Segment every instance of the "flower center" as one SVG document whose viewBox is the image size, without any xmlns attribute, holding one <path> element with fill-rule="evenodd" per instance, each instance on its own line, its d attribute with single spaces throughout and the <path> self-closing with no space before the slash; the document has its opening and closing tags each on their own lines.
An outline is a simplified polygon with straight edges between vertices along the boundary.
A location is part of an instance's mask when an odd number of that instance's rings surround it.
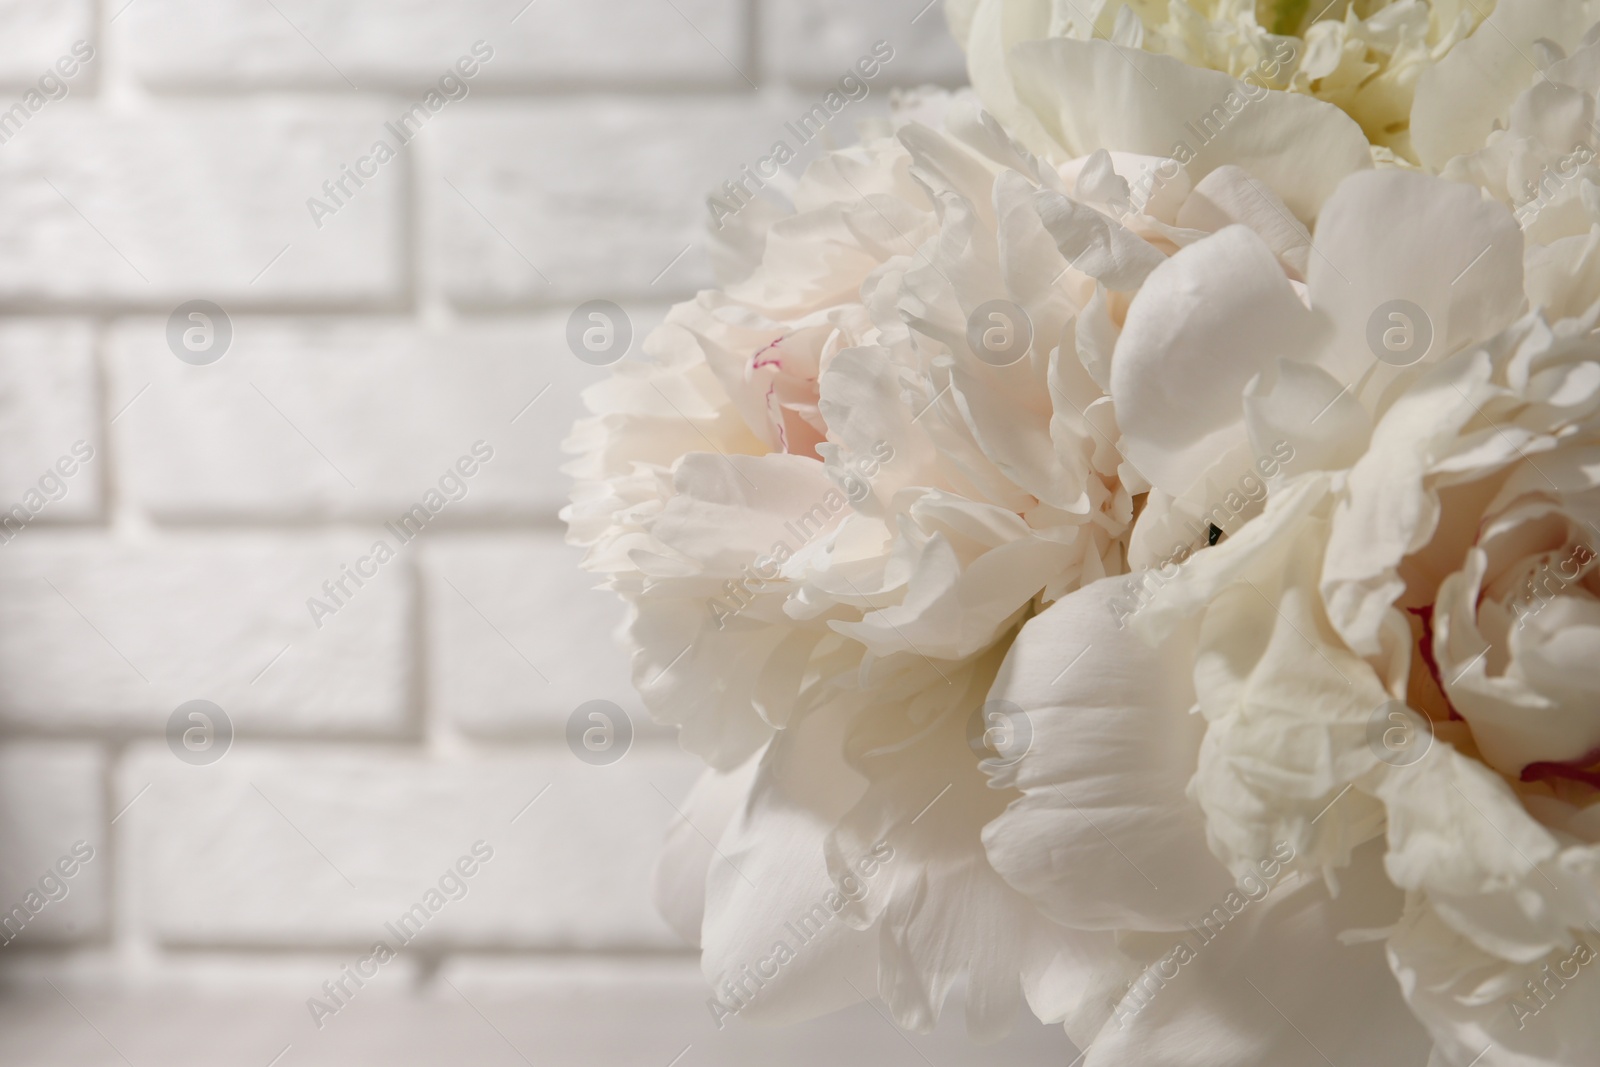
<svg viewBox="0 0 1600 1067">
<path fill-rule="evenodd" d="M 1310 6 L 1310 0 L 1263 0 L 1258 4 L 1257 15 L 1258 23 L 1274 34 L 1286 36 L 1296 35 Z"/>
</svg>

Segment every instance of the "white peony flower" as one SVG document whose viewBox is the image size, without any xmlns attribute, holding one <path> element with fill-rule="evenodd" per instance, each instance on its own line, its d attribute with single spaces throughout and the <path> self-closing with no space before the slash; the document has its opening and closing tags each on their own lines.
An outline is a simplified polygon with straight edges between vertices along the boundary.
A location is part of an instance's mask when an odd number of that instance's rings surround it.
<svg viewBox="0 0 1600 1067">
<path fill-rule="evenodd" d="M 822 159 L 798 185 L 794 215 L 772 226 L 753 274 L 677 309 L 646 347 L 654 362 L 626 366 L 587 396 L 595 416 L 576 428 L 571 536 L 629 604 L 635 680 L 649 707 L 715 768 L 692 800 L 659 874 L 662 904 L 684 935 L 702 943 L 716 1018 L 800 1019 L 880 992 L 903 1026 L 930 1028 L 954 980 L 970 975 L 969 1022 L 980 1036 L 1002 1032 L 1023 1002 L 1057 1020 L 1073 1015 L 1111 943 L 1053 926 L 988 868 L 977 830 L 1005 801 L 987 788 L 967 733 L 1011 633 L 1040 601 L 1124 566 L 1120 537 L 1132 515 L 1102 394 L 1069 348 L 1054 343 L 1098 281 L 1073 273 L 1041 220 L 1034 196 L 1061 188 L 968 105 L 950 119 L 957 138 L 919 127 Z M 1003 367 L 979 359 L 967 344 L 966 317 L 979 303 L 1002 298 L 1022 305 L 1039 340 Z M 994 926 L 964 927 L 952 918 L 972 908 L 994 917 Z"/>
<path fill-rule="evenodd" d="M 1124 46 L 1174 56 L 1193 66 L 1223 72 L 1256 87 L 1308 95 L 1338 106 L 1357 121 L 1381 158 L 1417 162 L 1411 136 L 1413 96 L 1433 65 L 1442 61 L 1497 7 L 1492 0 L 1374 0 L 1360 3 L 1295 0 L 999 0 L 948 0 L 947 10 L 955 35 L 968 51 L 971 82 L 987 106 L 1032 151 L 1048 155 L 1049 127 L 1041 128 L 1024 82 L 1025 44 L 1057 38 L 1110 40 Z M 1175 119 L 1201 119 L 1220 100 L 1169 101 L 1164 107 Z M 1115 100 L 1115 83 L 1096 82 L 1095 98 L 1101 105 Z M 1554 8 L 1567 5 L 1546 0 L 1520 0 Z"/>
<path fill-rule="evenodd" d="M 1220 544 L 1133 580 L 1106 580 L 1066 597 L 1023 628 L 990 695 L 1026 710 L 1038 736 L 1033 751 L 995 781 L 1024 795 L 984 831 L 993 866 L 1055 919 L 1079 930 L 1119 930 L 1119 946 L 1147 964 L 1091 1047 L 1085 1064 L 1592 1064 L 1600 1050 L 1600 981 L 1584 982 L 1600 929 L 1600 723 L 1593 710 L 1600 616 L 1594 560 L 1600 513 L 1600 309 L 1572 319 L 1526 309 L 1522 235 L 1509 211 L 1462 185 L 1391 171 L 1349 176 L 1320 212 L 1303 288 L 1253 233 L 1229 228 L 1187 247 L 1154 272 L 1133 302 L 1112 362 L 1111 391 L 1129 460 L 1169 498 L 1216 493 L 1225 517 L 1234 476 L 1287 445 L 1263 512 L 1228 529 Z M 1297 866 L 1270 889 L 1264 864 L 1281 864 L 1286 850 Z M 1205 915 L 1227 929 L 1208 939 Z"/>
<path fill-rule="evenodd" d="M 1296 4 L 1053 5 L 985 0 L 952 7 L 982 97 L 1030 152 L 966 100 L 918 99 L 945 129 L 910 123 L 810 167 L 785 218 L 743 211 L 725 245 L 745 270 L 671 314 L 645 352 L 587 395 L 594 416 L 576 427 L 571 537 L 629 605 L 635 679 L 650 709 L 711 765 L 669 839 L 656 890 L 671 923 L 702 948 L 713 1019 L 797 1020 L 878 993 L 901 1025 L 927 1030 L 963 975 L 973 1033 L 998 1035 L 1025 1002 L 1106 1064 L 1367 1063 L 1592 1063 L 1590 932 L 1600 932 L 1600 725 L 1588 658 L 1600 652 L 1595 551 L 1600 411 L 1592 157 L 1578 159 L 1600 87 L 1590 5 L 1503 0 L 1480 26 L 1476 5 L 1342 4 L 1329 20 Z M 1455 180 L 1367 169 L 1374 158 L 1415 162 Z M 1003 725 L 1028 735 L 1015 759 L 991 733 Z M 1496 41 L 1540 65 L 1516 70 Z"/>
<path fill-rule="evenodd" d="M 1019 624 L 1067 592 L 1127 569 L 1134 496 L 1150 488 L 1122 459 L 1111 399 L 1112 354 L 1135 292 L 1179 250 L 1230 226 L 1258 233 L 1287 277 L 1304 275 L 1307 226 L 1340 176 L 1367 165 L 1365 138 L 1336 108 L 1284 93 L 1259 101 L 1202 162 L 1166 160 L 1167 129 L 1152 100 L 1246 90 L 1231 78 L 1159 56 L 1140 56 L 1143 75 L 1125 103 L 1127 122 L 1078 130 L 1075 155 L 1051 166 L 1027 155 L 971 104 L 955 103 L 942 133 L 915 124 L 814 165 L 795 192 L 796 214 L 732 245 L 762 250 L 752 274 L 676 309 L 646 347 L 654 362 L 628 365 L 588 395 L 594 416 L 576 428 L 571 536 L 629 604 L 635 679 L 650 709 L 712 765 L 661 865 L 658 896 L 679 931 L 701 943 L 716 1016 L 791 1020 L 846 1004 L 877 988 L 903 1026 L 928 1028 L 955 979 L 968 975 L 970 1026 L 981 1036 L 1001 1031 L 1022 1002 L 1083 1040 L 1103 1022 L 1129 963 L 1109 935 L 1055 924 L 991 869 L 979 833 L 1011 797 L 986 787 L 984 695 Z M 1056 42 L 1089 72 L 1123 62 L 1106 42 Z M 825 901 L 826 933 L 796 946 L 788 926 Z M 1131 183 L 1147 165 L 1160 168 L 1160 186 L 1135 205 Z M 1281 135 L 1309 159 L 1281 159 L 1258 148 Z M 995 357 L 988 330 L 1032 340 Z M 1073 92 L 1074 85 L 1043 78 L 1040 97 Z M 996 328 L 984 310 L 998 300 L 1009 309 Z"/>
</svg>

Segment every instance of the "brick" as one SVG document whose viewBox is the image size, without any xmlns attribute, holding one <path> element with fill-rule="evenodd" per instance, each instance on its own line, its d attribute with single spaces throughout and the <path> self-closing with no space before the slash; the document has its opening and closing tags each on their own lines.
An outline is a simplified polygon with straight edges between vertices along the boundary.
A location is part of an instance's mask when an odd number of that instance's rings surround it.
<svg viewBox="0 0 1600 1067">
<path fill-rule="evenodd" d="M 86 941 L 104 935 L 107 925 L 110 854 L 106 824 L 103 758 L 94 748 L 82 745 L 23 742 L 0 745 L 0 891 L 0 918 L 8 918 L 16 906 L 38 911 L 21 924 L 15 918 L 0 934 L 0 952 L 10 956 L 25 947 Z"/>
<path fill-rule="evenodd" d="M 818 87 L 834 83 L 871 52 L 876 41 L 884 41 L 893 49 L 894 55 L 873 80 L 873 85 L 916 85 L 929 82 L 955 86 L 967 83 L 964 55 L 950 34 L 940 0 L 884 0 L 870 5 L 843 0 L 813 0 L 807 3 L 765 2 L 762 6 L 762 40 L 764 69 L 771 70 L 795 84 Z"/>
<path fill-rule="evenodd" d="M 714 1030 L 693 962 L 623 958 L 601 961 L 563 959 L 531 964 L 486 961 L 448 962 L 422 992 L 409 995 L 378 984 L 361 990 L 320 1031 L 313 1028 L 304 1002 L 321 980 L 335 976 L 342 960 L 326 960 L 327 971 L 295 976 L 299 981 L 236 991 L 207 987 L 203 998 L 187 987 L 110 992 L 53 976 L 61 995 L 38 983 L 0 999 L 0 1024 L 7 1036 L 0 1063 L 118 1067 L 157 1064 L 167 1067 L 211 1067 L 219 1063 L 264 1065 L 291 1044 L 283 1062 L 300 1067 L 342 1067 L 356 1063 L 381 1063 L 389 1067 L 429 1067 L 445 1063 L 492 1067 L 524 1067 L 528 1064 L 594 1067 L 665 1067 L 679 1054 L 681 1067 L 807 1067 L 819 1063 L 907 1065 L 1049 1067 L 1076 1059 L 1059 1026 L 1045 1027 L 1023 1011 L 1012 1036 L 992 1045 L 979 1045 L 964 1035 L 960 1007 L 953 1002 L 935 1033 L 901 1034 L 867 1003 L 791 1027 L 761 1027 L 732 1022 L 722 1031 Z"/>
<path fill-rule="evenodd" d="M 94 332 L 88 324 L 72 320 L 12 319 L 0 325 L 0 511 L 21 503 L 30 489 L 38 491 L 24 505 L 33 514 L 29 524 L 91 519 L 100 516 L 105 465 L 96 399 L 97 377 L 94 365 Z M 85 465 L 71 455 L 73 446 L 81 440 L 94 457 Z M 47 473 L 65 456 L 68 460 L 51 479 Z"/>
<path fill-rule="evenodd" d="M 394 159 L 360 190 L 337 213 L 318 228 L 306 203 L 347 164 L 357 161 L 382 133 L 387 114 L 372 105 L 313 106 L 283 101 L 187 106 L 131 114 L 102 112 L 67 100 L 33 116 L 0 150 L 0 196 L 11 208 L 0 217 L 0 302 L 92 305 L 107 302 L 159 308 L 164 313 L 196 297 L 238 304 L 300 302 L 310 305 L 390 301 L 401 292 L 406 272 L 399 219 L 407 155 Z"/>
<path fill-rule="evenodd" d="M 210 1067 L 225 1063 L 269 1067 L 276 1055 L 281 1064 L 378 1062 L 397 1065 L 462 1062 L 481 1067 L 514 1067 L 522 1062 L 499 1060 L 503 1043 L 496 1050 L 463 1023 L 438 1036 L 487 1055 L 454 1060 L 444 1052 L 423 1059 L 421 1049 L 439 1050 L 431 1038 L 440 1020 L 420 1015 L 412 989 L 419 983 L 423 960 L 393 959 L 361 992 L 360 998 L 318 1031 L 305 1002 L 321 992 L 321 983 L 336 978 L 355 957 L 348 953 L 190 953 L 163 957 L 159 969 L 139 969 L 136 979 L 108 976 L 104 955 L 81 950 L 66 960 L 39 953 L 10 959 L 0 976 L 6 996 L 0 997 L 0 1024 L 8 1037 L 0 1051 L 0 1066 L 70 1064 L 76 1067 Z M 499 1039 L 478 1020 L 491 1042 Z"/>
<path fill-rule="evenodd" d="M 560 472 L 560 443 L 582 411 L 579 390 L 610 372 L 579 361 L 566 346 L 566 313 L 552 314 L 436 328 L 397 319 L 276 320 L 251 316 L 234 320 L 234 344 L 219 362 L 199 368 L 175 359 L 166 344 L 164 319 L 141 319 L 120 322 L 111 340 L 110 410 L 123 410 L 112 429 L 121 458 L 122 491 L 134 505 L 162 518 L 245 517 L 271 521 L 287 516 L 353 517 L 392 521 L 418 503 L 478 440 L 495 452 L 466 483 L 465 495 L 438 511 L 441 526 L 489 517 L 551 520 L 568 495 L 570 480 Z M 664 307 L 632 307 L 638 338 L 665 315 Z"/>
<path fill-rule="evenodd" d="M 652 729 L 629 680 L 627 656 L 613 635 L 623 617 L 623 606 L 614 593 L 595 589 L 598 577 L 579 569 L 580 550 L 563 545 L 557 532 L 526 536 L 454 537 L 429 545 L 425 553 L 426 601 L 429 605 L 430 707 L 467 732 L 492 736 L 540 733 L 559 735 L 573 710 L 590 699 L 609 699 L 630 714 L 638 734 Z"/>
<path fill-rule="evenodd" d="M 0 39 L 7 43 L 0 60 L 0 85 L 8 88 L 34 83 L 80 40 L 94 44 L 94 6 L 91 0 L 0 0 Z M 74 90 L 79 84 L 81 73 L 74 78 Z M 12 102 L 8 99 L 3 106 L 8 108 Z"/>
<path fill-rule="evenodd" d="M 142 0 L 118 21 L 137 76 L 148 84 L 163 87 L 329 87 L 341 90 L 424 86 L 437 80 L 477 39 L 495 50 L 473 84 L 563 88 L 595 84 L 651 86 L 661 83 L 746 87 L 735 66 L 746 69 L 744 6 L 739 0 L 609 0 L 604 4 L 568 4 L 522 0 L 458 0 L 445 6 L 428 0 L 348 0 L 334 5 L 315 0 L 278 0 L 274 6 L 250 0 Z"/>
<path fill-rule="evenodd" d="M 114 541 L 102 535 L 31 530 L 0 552 L 0 723 L 21 730 L 101 729 L 161 735 L 173 710 L 189 700 L 208 699 L 224 709 L 240 738 L 291 730 L 312 733 L 392 733 L 407 726 L 408 611 L 413 589 L 404 557 L 394 559 L 318 629 L 305 602 L 371 543 L 360 536 L 191 535 L 137 542 Z"/>
<path fill-rule="evenodd" d="M 436 126 L 438 173 L 424 175 L 419 182 L 427 210 L 424 277 L 455 302 L 469 306 L 493 306 L 523 302 L 566 302 L 593 297 L 657 299 L 682 295 L 713 284 L 704 248 L 709 215 L 706 196 L 767 154 L 784 132 L 785 113 L 771 105 L 732 99 L 686 97 L 651 101 L 593 98 L 532 105 L 494 104 L 442 115 Z"/>
<path fill-rule="evenodd" d="M 448 760 L 369 750 L 242 746 L 208 768 L 187 767 L 156 748 L 130 756 L 119 785 L 128 796 L 149 782 L 150 792 L 126 815 L 142 905 L 140 920 L 166 944 L 369 946 L 480 839 L 494 852 L 467 882 L 467 896 L 444 904 L 423 926 L 418 946 L 470 945 L 498 949 L 670 948 L 678 945 L 649 900 L 649 874 L 669 820 L 698 770 L 698 762 L 679 751 L 639 746 L 611 766 L 589 767 L 562 748 Z"/>
</svg>

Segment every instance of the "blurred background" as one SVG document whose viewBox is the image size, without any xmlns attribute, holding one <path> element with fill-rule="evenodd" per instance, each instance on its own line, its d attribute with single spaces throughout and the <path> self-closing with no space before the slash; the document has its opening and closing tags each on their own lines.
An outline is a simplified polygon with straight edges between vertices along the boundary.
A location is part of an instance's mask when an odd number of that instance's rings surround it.
<svg viewBox="0 0 1600 1067">
<path fill-rule="evenodd" d="M 559 442 L 580 410 L 579 389 L 606 372 L 573 354 L 568 327 L 586 301 L 613 301 L 637 343 L 674 302 L 711 283 L 705 196 L 755 162 L 880 41 L 894 53 L 826 134 L 885 111 L 891 87 L 965 81 L 939 4 L 907 0 L 0 0 L 0 910 L 0 1065 L 564 1064 L 699 1067 L 715 1064 L 1066 1064 L 1065 1038 L 1030 1022 L 998 1050 L 970 1047 L 957 1016 L 930 1037 L 900 1035 L 872 1003 L 787 1032 L 713 1025 L 695 959 L 653 912 L 648 872 L 697 766 L 642 715 L 611 633 L 621 614 L 562 543 Z M 586 763 L 568 746 L 567 720 L 589 700 L 613 701 L 636 727 L 620 761 Z M 372 961 L 371 947 L 431 893 L 441 900 L 392 960 Z"/>
</svg>

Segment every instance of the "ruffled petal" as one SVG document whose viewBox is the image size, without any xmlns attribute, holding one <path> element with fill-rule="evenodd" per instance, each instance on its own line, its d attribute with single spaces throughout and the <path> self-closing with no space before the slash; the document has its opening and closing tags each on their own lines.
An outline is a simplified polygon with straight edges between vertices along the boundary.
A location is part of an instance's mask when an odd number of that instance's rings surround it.
<svg viewBox="0 0 1600 1067">
<path fill-rule="evenodd" d="M 1068 929 L 1051 921 L 991 868 L 981 839 L 982 826 L 1003 809 L 1008 795 L 988 788 L 970 729 L 996 665 L 992 655 L 988 665 L 950 675 L 950 686 L 894 713 L 879 700 L 879 713 L 860 722 L 852 739 L 853 761 L 871 783 L 857 807 L 842 822 L 830 846 L 830 868 L 839 876 L 861 857 L 887 847 L 895 858 L 878 872 L 880 884 L 858 904 L 861 924 L 876 929 L 880 956 L 879 991 L 900 1026 L 923 1032 L 931 1029 L 953 984 L 966 976 L 968 1031 L 981 1040 L 1003 1035 L 1025 1001 L 1044 1021 L 1061 1022 L 1079 1039 L 1093 1032 L 1110 1010 L 1109 991 L 1123 972 L 1110 934 Z"/>
<path fill-rule="evenodd" d="M 1423 166 L 1440 171 L 1452 158 L 1481 148 L 1492 129 L 1505 126 L 1514 99 L 1540 75 L 1530 59 L 1536 40 L 1547 39 L 1569 53 L 1600 16 L 1600 6 L 1589 0 L 1579 3 L 1568 0 L 1498 0 L 1484 22 L 1467 38 L 1419 75 L 1411 117 L 1411 141 Z"/>
<path fill-rule="evenodd" d="M 860 1000 L 856 989 L 869 987 L 878 967 L 875 941 L 844 920 L 845 888 L 831 878 L 824 850 L 827 835 L 864 789 L 861 779 L 844 762 L 842 748 L 849 708 L 836 703 L 798 719 L 763 752 L 748 797 L 717 843 L 718 859 L 709 866 L 701 966 L 725 1017 L 734 1014 L 745 1020 L 785 1024 L 819 1016 Z"/>
<path fill-rule="evenodd" d="M 711 864 L 717 860 L 716 844 L 743 803 L 757 768 L 757 756 L 729 773 L 706 770 L 680 805 L 680 817 L 670 826 L 652 878 L 653 900 L 670 927 L 687 943 L 699 948 L 705 911 L 707 874 Z"/>
<path fill-rule="evenodd" d="M 1301 302 L 1270 249 L 1259 236 L 1243 226 L 1231 226 L 1178 252 L 1154 271 L 1131 304 L 1112 363 L 1111 392 L 1124 438 L 1123 453 L 1153 485 L 1181 497 L 1218 457 L 1246 440 L 1242 395 L 1246 384 L 1281 357 L 1316 351 L 1319 318 Z"/>
<path fill-rule="evenodd" d="M 1432 1043 L 1399 996 L 1379 943 L 1343 943 L 1341 933 L 1391 925 L 1400 914 L 1403 898 L 1384 878 L 1376 849 L 1367 848 L 1341 875 L 1340 893 L 1332 898 L 1322 880 L 1294 872 L 1261 900 L 1261 881 L 1215 901 L 1212 913 L 1198 915 L 1186 939 L 1151 943 L 1153 960 L 1088 1050 L 1084 1067 L 1238 1067 L 1243 1064 L 1277 1067 L 1326 1067 L 1331 1064 L 1426 1067 Z"/>
<path fill-rule="evenodd" d="M 1488 954 L 1448 926 L 1422 902 L 1408 908 L 1406 918 L 1388 941 L 1389 960 L 1410 1005 L 1438 1045 L 1438 1062 L 1446 1067 L 1468 1067 L 1475 1062 L 1513 1067 L 1586 1067 L 1600 1061 L 1600 1028 L 1594 1024 L 1600 1008 L 1600 930 L 1583 930 L 1573 941 L 1536 960 L 1518 965 Z"/>
<path fill-rule="evenodd" d="M 994 786 L 1021 789 L 1022 795 L 984 829 L 984 842 L 994 868 L 1052 918 L 1066 925 L 1088 929 L 1179 930 L 1231 884 L 1226 871 L 1207 849 L 1203 814 L 1185 793 L 1197 760 L 1205 720 L 1191 713 L 1195 694 L 1185 671 L 1171 667 L 1193 660 L 1194 634 L 1183 631 L 1153 648 L 1127 628 L 1123 616 L 1139 605 L 1133 579 L 1108 578 L 1068 595 L 1022 628 L 990 693 L 991 704 L 1019 709 L 1032 743 L 1019 760 L 990 768 Z"/>
<path fill-rule="evenodd" d="M 1376 319 L 1382 329 L 1411 330 L 1394 335 L 1392 362 L 1410 364 L 1421 360 L 1424 334 L 1431 336 L 1426 358 L 1432 362 L 1500 332 L 1523 310 L 1523 238 L 1511 212 L 1469 186 L 1404 171 L 1386 170 L 1355 175 L 1340 185 L 1319 217 L 1307 276 L 1312 305 L 1329 316 L 1336 328 L 1329 355 L 1322 363 L 1339 379 L 1371 397 L 1389 381 L 1387 376 L 1368 381 L 1372 370 L 1393 371 L 1391 364 L 1380 364 L 1370 336 Z M 1420 307 L 1425 319 L 1413 322 L 1416 313 L 1389 308 L 1397 300 Z"/>
<path fill-rule="evenodd" d="M 1017 95 L 1055 143 L 1048 155 L 1059 163 L 1103 149 L 1179 159 L 1195 182 L 1223 164 L 1236 164 L 1265 183 L 1303 223 L 1315 219 L 1323 202 L 1345 176 L 1370 166 L 1369 143 L 1357 124 L 1335 107 L 1307 97 L 1270 91 L 1217 72 L 1190 66 L 1177 59 L 1096 40 L 1055 39 L 1026 41 L 1014 47 L 1011 66 Z"/>
</svg>

